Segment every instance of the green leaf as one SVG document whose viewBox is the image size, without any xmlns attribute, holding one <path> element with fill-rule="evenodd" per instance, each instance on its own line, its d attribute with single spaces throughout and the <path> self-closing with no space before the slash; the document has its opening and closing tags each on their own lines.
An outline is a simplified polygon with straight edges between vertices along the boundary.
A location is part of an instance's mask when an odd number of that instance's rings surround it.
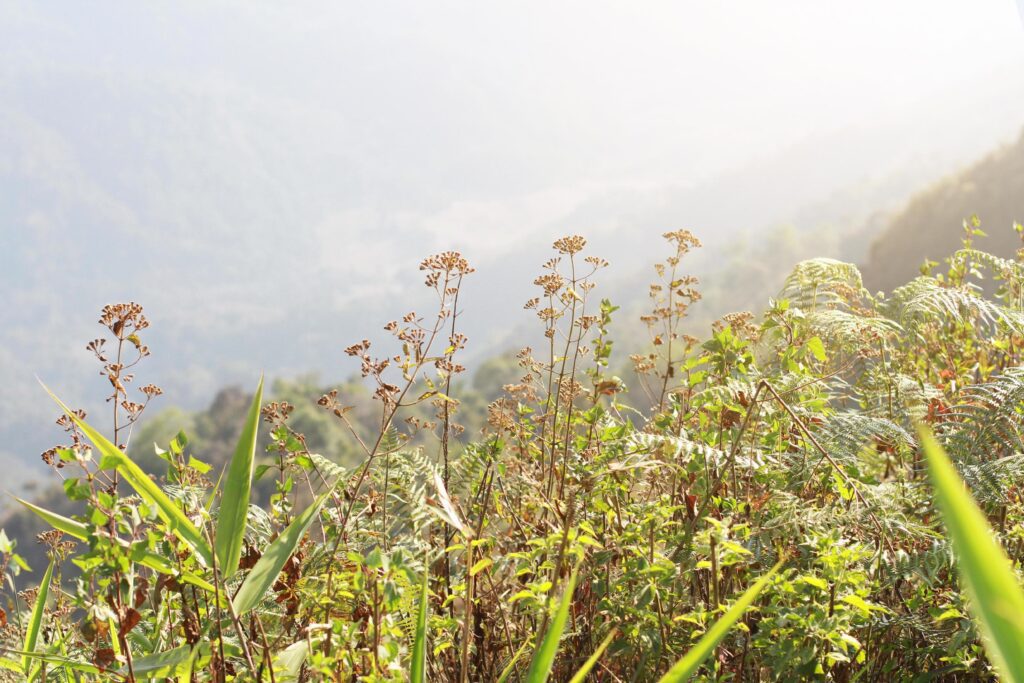
<svg viewBox="0 0 1024 683">
<path fill-rule="evenodd" d="M 309 643 L 305 640 L 300 640 L 290 645 L 282 651 L 276 654 L 273 661 L 275 665 L 280 665 L 280 670 L 275 667 L 276 675 L 274 680 L 279 681 L 298 681 L 302 666 L 305 661 L 309 651 Z"/>
<path fill-rule="evenodd" d="M 44 613 L 55 562 L 51 561 L 46 570 L 39 586 L 34 605 L 29 621 L 23 647 L 24 653 L 34 653 Z M 22 668 L 27 677 L 32 680 L 32 658 L 26 654 L 22 658 Z"/>
<path fill-rule="evenodd" d="M 182 667 L 192 662 L 193 652 L 192 646 L 186 644 L 166 651 L 132 659 L 135 676 L 145 678 L 177 676 L 183 674 Z"/>
<path fill-rule="evenodd" d="M 566 624 L 577 580 L 577 574 L 575 570 L 570 578 L 559 605 L 533 657 L 525 679 L 526 683 L 545 683 L 549 676 L 559 648 L 559 643 Z"/>
<path fill-rule="evenodd" d="M 160 555 L 149 550 L 145 550 L 140 557 L 133 557 L 133 561 L 150 568 L 160 573 L 171 575 L 179 578 L 183 581 L 210 592 L 215 592 L 214 586 L 191 572 L 181 571 L 167 559 Z M 48 523 L 54 528 L 74 538 L 84 541 L 88 541 L 88 529 L 84 524 L 37 506 L 15 496 L 15 500 Z M 125 547 L 129 547 L 129 543 L 123 539 L 118 539 L 118 543 Z"/>
<path fill-rule="evenodd" d="M 984 515 L 966 490 L 962 481 L 940 445 L 926 427 L 920 426 L 918 430 L 935 492 L 935 498 L 955 551 L 960 579 L 970 598 L 968 605 L 980 628 L 986 650 L 1003 680 L 1012 683 L 1024 683 L 1024 596 L 1012 563 L 998 542 Z"/>
<path fill-rule="evenodd" d="M 410 670 L 410 683 L 425 683 L 426 677 L 426 655 L 427 625 L 429 590 L 429 571 L 424 571 L 418 610 Z"/>
<path fill-rule="evenodd" d="M 330 493 L 329 491 L 322 494 L 300 515 L 267 547 L 254 567 L 250 570 L 232 601 L 232 605 L 237 615 L 242 615 L 255 607 L 262 598 L 264 594 L 274 583 L 288 559 L 293 554 Z"/>
<path fill-rule="evenodd" d="M 718 644 L 754 601 L 782 565 L 781 559 L 777 564 L 748 589 L 729 609 L 726 613 L 713 624 L 695 646 L 691 649 L 660 679 L 658 683 L 680 683 L 688 680 L 697 670 L 707 657 L 711 655 Z"/>
<path fill-rule="evenodd" d="M 146 473 L 123 452 L 73 412 L 44 385 L 44 388 L 100 452 L 102 456 L 100 466 L 106 469 L 114 468 L 147 503 L 155 506 L 160 517 L 176 535 L 192 547 L 198 556 L 209 566 L 212 562 L 212 551 L 200 532 L 182 511 L 149 477 Z"/>
<path fill-rule="evenodd" d="M 104 672 L 100 668 L 88 663 L 75 661 L 67 658 L 56 655 L 33 652 L 13 650 L 5 650 L 5 653 L 11 655 L 19 655 L 27 658 L 60 666 L 84 673 L 97 675 Z M 0 659 L 0 668 L 5 669 L 10 669 L 12 660 L 6 659 Z M 21 671 L 20 665 L 16 670 Z"/>
<path fill-rule="evenodd" d="M 806 345 L 807 347 L 818 361 L 825 362 L 827 358 L 823 342 L 819 337 L 815 336 L 807 340 Z"/>
<path fill-rule="evenodd" d="M 246 529 L 255 454 L 263 389 L 263 378 L 261 377 L 247 415 L 243 429 L 230 464 L 220 505 L 215 544 L 216 555 L 220 574 L 225 580 L 231 577 L 238 568 Z"/>
<path fill-rule="evenodd" d="M 485 569 L 491 566 L 494 562 L 489 558 L 485 558 L 480 560 L 473 565 L 470 570 L 470 576 L 474 576 Z"/>
<path fill-rule="evenodd" d="M 617 629 L 612 629 L 596 650 L 581 667 L 568 683 L 584 683 L 586 678 L 617 634 Z"/>
</svg>

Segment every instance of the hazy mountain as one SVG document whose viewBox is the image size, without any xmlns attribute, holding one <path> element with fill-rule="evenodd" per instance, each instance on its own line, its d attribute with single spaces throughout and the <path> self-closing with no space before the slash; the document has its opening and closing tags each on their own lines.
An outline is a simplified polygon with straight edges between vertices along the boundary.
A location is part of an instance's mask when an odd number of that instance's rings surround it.
<svg viewBox="0 0 1024 683">
<path fill-rule="evenodd" d="M 1001 146 L 964 170 L 943 179 L 917 194 L 902 210 L 895 214 L 871 246 L 870 253 L 863 270 L 866 283 L 869 287 L 887 289 L 912 277 L 926 259 L 938 261 L 959 247 L 964 234 L 961 222 L 977 214 L 987 235 L 976 239 L 975 244 L 980 248 L 1005 257 L 1013 257 L 1022 244 L 1020 237 L 1012 229 L 1014 222 L 1024 222 L 1024 134 L 1014 143 Z"/>
<path fill-rule="evenodd" d="M 0 0 L 0 377 L 0 455 L 9 488 L 38 471 L 38 454 L 59 438 L 37 377 L 99 418 L 105 411 L 103 382 L 83 346 L 102 331 L 94 322 L 103 304 L 126 299 L 142 302 L 154 325 L 147 338 L 154 355 L 139 377 L 165 386 L 167 402 L 198 408 L 228 383 L 251 387 L 261 369 L 276 377 L 318 370 L 327 380 L 344 378 L 354 369 L 340 349 L 405 311 L 429 307 L 416 266 L 423 255 L 455 247 L 479 269 L 467 282 L 464 322 L 477 360 L 529 339 L 531 317 L 520 308 L 555 236 L 578 231 L 612 264 L 596 292 L 626 305 L 645 296 L 649 265 L 661 256 L 661 231 L 692 228 L 709 247 L 691 261 L 725 307 L 747 306 L 792 259 L 813 251 L 857 259 L 867 241 L 859 226 L 985 151 L 1016 136 L 1024 102 L 1024 71 L 994 66 L 1021 52 L 1007 39 L 959 55 L 944 37 L 983 19 L 1002 32 L 1001 10 L 962 17 L 953 4 L 916 3 L 930 12 L 936 35 L 913 38 L 921 51 L 894 69 L 918 18 L 898 13 L 888 22 L 834 26 L 828 5 L 748 3 L 740 16 L 724 7 L 659 4 L 641 13 L 587 5 L 488 8 L 460 3 L 382 3 L 359 14 L 325 2 L 306 9 L 233 2 L 122 7 L 45 6 Z M 889 16 L 888 4 L 875 1 L 864 16 Z M 864 34 L 875 40 L 872 50 L 856 53 Z"/>
</svg>

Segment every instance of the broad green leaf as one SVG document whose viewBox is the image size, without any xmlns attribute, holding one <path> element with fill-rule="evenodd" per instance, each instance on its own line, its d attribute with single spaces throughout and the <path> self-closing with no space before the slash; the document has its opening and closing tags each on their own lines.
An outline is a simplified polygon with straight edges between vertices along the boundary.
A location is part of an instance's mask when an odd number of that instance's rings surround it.
<svg viewBox="0 0 1024 683">
<path fill-rule="evenodd" d="M 47 600 L 55 562 L 51 561 L 46 570 L 39 586 L 32 612 L 30 616 L 23 647 L 25 653 L 33 653 L 35 650 Z M 22 657 L 22 670 L 31 680 L 33 665 L 31 657 L 27 654 Z"/>
<path fill-rule="evenodd" d="M 261 377 L 246 418 L 244 426 L 229 467 L 220 504 L 218 521 L 216 529 L 215 548 L 220 575 L 226 580 L 234 574 L 238 567 L 246 529 L 255 452 L 257 440 L 264 379 Z"/>
<path fill-rule="evenodd" d="M 429 572 L 425 570 L 422 584 L 417 616 L 415 633 L 410 670 L 410 683 L 425 683 L 426 669 L 426 649 L 429 588 Z"/>
<path fill-rule="evenodd" d="M 470 576 L 474 576 L 485 569 L 491 566 L 494 562 L 489 558 L 485 558 L 480 560 L 473 565 L 470 570 Z"/>
<path fill-rule="evenodd" d="M 191 546 L 208 567 L 212 562 L 212 551 L 200 532 L 182 511 L 159 487 L 146 473 L 123 452 L 73 412 L 44 385 L 50 395 L 73 421 L 102 455 L 100 466 L 106 469 L 115 469 L 147 503 L 155 506 L 160 517 L 176 535 Z"/>
<path fill-rule="evenodd" d="M 226 658 L 235 657 L 241 655 L 241 648 L 232 643 L 225 642 L 218 646 L 215 641 L 205 640 L 194 646 L 185 644 L 163 652 L 134 658 L 132 668 L 136 678 L 148 679 L 157 678 L 163 679 L 173 676 L 188 677 L 192 668 L 193 662 L 197 656 L 209 657 L 216 648 L 222 647 Z M 128 672 L 126 667 L 122 667 L 120 673 L 126 677 Z"/>
<path fill-rule="evenodd" d="M 568 683 L 584 683 L 588 674 L 593 668 L 617 634 L 617 630 L 613 629 L 606 637 L 592 655 L 581 667 Z"/>
<path fill-rule="evenodd" d="M 133 659 L 133 670 L 136 676 L 142 678 L 151 678 L 158 677 L 163 678 L 181 675 L 185 666 L 189 665 L 193 656 L 193 647 L 189 645 L 181 645 L 181 646 L 162 652 L 144 656 Z"/>
<path fill-rule="evenodd" d="M 548 679 L 559 648 L 559 643 L 566 624 L 577 580 L 577 573 L 574 571 L 562 596 L 561 601 L 533 657 L 525 679 L 526 683 L 545 683 Z"/>
<path fill-rule="evenodd" d="M 695 646 L 691 649 L 660 679 L 658 683 L 680 683 L 688 680 L 697 670 L 707 657 L 711 655 L 717 645 L 750 606 L 782 565 L 781 559 L 777 564 L 756 582 L 728 609 L 726 613 L 713 624 Z"/>
<path fill-rule="evenodd" d="M 280 665 L 280 669 L 275 668 L 276 673 L 275 680 L 283 682 L 299 680 L 300 673 L 309 651 L 309 643 L 305 640 L 301 640 L 290 645 L 274 657 L 274 665 Z"/>
<path fill-rule="evenodd" d="M 322 505 L 330 494 L 330 490 L 321 495 L 301 514 L 267 547 L 258 561 L 246 576 L 232 602 L 233 607 L 237 615 L 242 615 L 255 607 L 268 589 L 272 586 L 290 556 L 295 552 L 305 533 L 316 517 Z"/>
<path fill-rule="evenodd" d="M 176 576 L 184 582 L 214 593 L 214 586 L 191 572 L 181 571 L 167 559 L 156 553 L 146 550 L 141 557 L 135 560 L 139 564 L 148 567 L 160 573 Z M 74 538 L 84 541 L 88 541 L 88 530 L 84 524 L 47 510 L 19 498 L 15 497 L 16 501 L 47 522 L 54 528 Z M 129 547 L 129 543 L 123 539 L 117 539 L 123 547 Z"/>
<path fill-rule="evenodd" d="M 918 430 L 935 492 L 935 498 L 955 551 L 960 579 L 970 598 L 968 605 L 980 627 L 986 651 L 1005 682 L 1024 683 L 1024 596 L 1012 563 L 998 542 L 984 515 L 966 490 L 962 481 L 942 448 L 928 429 L 922 426 Z"/>
<path fill-rule="evenodd" d="M 817 360 L 823 362 L 827 360 L 827 356 L 825 350 L 823 342 L 819 337 L 815 336 L 807 340 L 806 344 L 808 348 Z"/>
</svg>

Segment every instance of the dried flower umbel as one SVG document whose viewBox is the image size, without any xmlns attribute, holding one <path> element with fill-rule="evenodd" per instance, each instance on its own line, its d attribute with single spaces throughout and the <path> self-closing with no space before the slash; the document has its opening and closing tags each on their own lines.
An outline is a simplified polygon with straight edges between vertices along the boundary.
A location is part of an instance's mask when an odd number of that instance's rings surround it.
<svg viewBox="0 0 1024 683">
<path fill-rule="evenodd" d="M 114 339 L 112 352 L 107 350 L 108 339 L 102 338 L 93 339 L 86 347 L 102 364 L 101 375 L 107 377 L 113 391 L 106 399 L 113 404 L 114 443 L 123 449 L 127 449 L 127 444 L 120 441 L 120 433 L 124 428 L 133 426 L 141 416 L 151 399 L 162 394 L 162 389 L 151 383 L 139 388 L 145 399 L 141 403 L 128 399 L 127 385 L 134 381 L 134 374 L 129 371 L 136 367 L 142 359 L 150 355 L 150 350 L 141 340 L 139 333 L 151 326 L 140 304 L 131 302 L 105 305 L 98 322 L 109 330 Z"/>
<path fill-rule="evenodd" d="M 642 322 L 647 326 L 653 350 L 646 354 L 638 354 L 630 356 L 641 385 L 651 403 L 659 412 L 664 409 L 670 383 L 676 377 L 676 364 L 690 352 L 697 340 L 681 332 L 680 328 L 692 304 L 700 300 L 700 294 L 696 287 L 698 280 L 694 276 L 681 274 L 679 268 L 682 258 L 693 249 L 701 246 L 700 241 L 688 230 L 679 230 L 664 233 L 663 237 L 670 245 L 674 252 L 662 262 L 655 264 L 655 271 L 659 280 L 649 286 L 649 296 L 652 306 L 650 312 L 640 317 Z M 648 378 L 653 375 L 655 380 L 653 384 Z"/>
</svg>

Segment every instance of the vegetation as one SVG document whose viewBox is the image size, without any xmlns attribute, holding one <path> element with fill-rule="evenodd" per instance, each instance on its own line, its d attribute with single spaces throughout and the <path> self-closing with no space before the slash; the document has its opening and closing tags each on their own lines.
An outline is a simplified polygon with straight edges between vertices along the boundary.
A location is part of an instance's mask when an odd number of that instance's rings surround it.
<svg viewBox="0 0 1024 683">
<path fill-rule="evenodd" d="M 261 385 L 241 403 L 230 448 L 213 462 L 181 433 L 154 454 L 162 470 L 151 477 L 133 432 L 160 389 L 147 384 L 138 403 L 129 392 L 148 352 L 142 339 L 149 324 L 137 304 L 108 306 L 100 318 L 108 337 L 89 344 L 111 384 L 109 426 L 58 401 L 69 442 L 45 453 L 76 511 L 22 503 L 53 528 L 39 537 L 48 557 L 37 587 L 24 587 L 24 538 L 0 537 L 0 569 L 11 592 L 4 610 L 0 667 L 14 680 L 376 681 L 981 680 L 1018 671 L 1021 620 L 1005 609 L 1020 602 L 1015 569 L 1024 555 L 1024 502 L 1018 482 L 1024 470 L 1024 264 L 975 250 L 976 222 L 967 221 L 961 247 L 937 274 L 931 268 L 887 296 L 868 293 L 855 266 L 823 258 L 799 263 L 761 317 L 734 313 L 715 323 L 704 341 L 683 333 L 684 320 L 700 295 L 684 259 L 699 243 L 688 231 L 667 232 L 668 257 L 654 268 L 646 352 L 630 355 L 631 374 L 620 369 L 609 330 L 616 306 L 592 294 L 605 260 L 586 254 L 582 237 L 561 238 L 536 281 L 538 296 L 525 304 L 539 319 L 541 344 L 519 352 L 512 377 L 500 362 L 488 376 L 501 387 L 462 383 L 459 293 L 473 270 L 459 254 L 443 253 L 422 262 L 427 286 L 437 293 L 437 311 L 387 322 L 388 344 L 361 340 L 345 350 L 358 363 L 362 384 L 328 389 L 316 402 L 319 415 L 278 395 L 264 402 Z M 980 505 L 974 508 L 955 479 L 958 473 Z M 988 544 L 990 524 L 1006 551 Z M 317 426 L 316 448 L 302 430 Z M 959 589 L 954 552 L 968 591 Z"/>
<path fill-rule="evenodd" d="M 956 225 L 947 220 L 951 216 L 968 216 L 979 207 L 984 207 L 982 217 L 987 225 L 1000 226 L 985 242 L 986 251 L 1011 259 L 1020 243 L 1012 232 L 1002 229 L 1020 218 L 1019 199 L 1024 191 L 1024 133 L 1015 142 L 995 150 L 964 170 L 940 181 L 914 197 L 893 216 L 878 220 L 886 222 L 884 230 L 873 241 L 863 269 L 864 280 L 870 290 L 895 288 L 912 276 L 916 265 L 927 259 L 937 260 L 957 248 L 959 238 Z"/>
</svg>

